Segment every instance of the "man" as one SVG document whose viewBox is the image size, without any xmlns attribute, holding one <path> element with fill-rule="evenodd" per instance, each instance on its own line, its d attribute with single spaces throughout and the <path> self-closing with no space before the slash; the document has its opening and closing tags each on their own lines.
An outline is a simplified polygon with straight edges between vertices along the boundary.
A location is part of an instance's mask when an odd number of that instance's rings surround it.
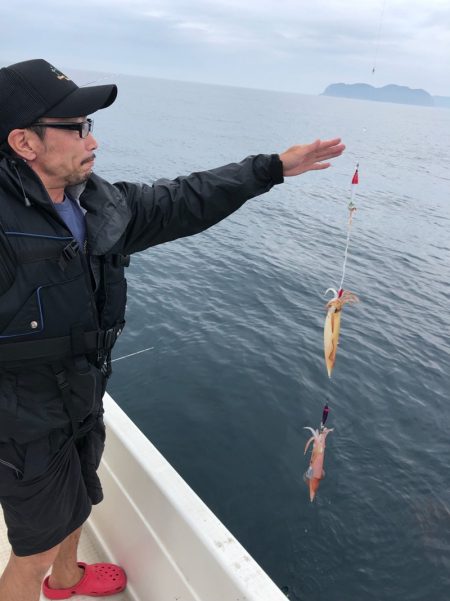
<svg viewBox="0 0 450 601">
<path fill-rule="evenodd" d="M 42 580 L 50 566 L 53 570 L 43 583 L 44 594 L 51 599 L 69 598 L 72 594 L 110 595 L 125 589 L 126 577 L 122 569 L 110 564 L 77 564 L 77 547 L 81 529 L 93 505 L 102 501 L 102 489 L 96 473 L 103 450 L 104 435 L 102 398 L 110 371 L 110 352 L 124 325 L 126 290 L 124 271 L 131 254 L 157 244 L 203 231 L 235 211 L 247 200 L 282 182 L 284 177 L 329 167 L 328 159 L 339 156 L 345 150 L 339 139 L 291 147 L 280 155 L 257 155 L 233 164 L 169 181 L 164 179 L 151 186 L 122 182 L 112 185 L 93 173 L 96 144 L 89 115 L 114 103 L 117 92 L 116 85 L 79 88 L 69 78 L 44 60 L 36 59 L 0 69 L 0 321 L 0 498 L 12 548 L 10 560 L 0 580 L 0 601 L 38 601 Z"/>
</svg>

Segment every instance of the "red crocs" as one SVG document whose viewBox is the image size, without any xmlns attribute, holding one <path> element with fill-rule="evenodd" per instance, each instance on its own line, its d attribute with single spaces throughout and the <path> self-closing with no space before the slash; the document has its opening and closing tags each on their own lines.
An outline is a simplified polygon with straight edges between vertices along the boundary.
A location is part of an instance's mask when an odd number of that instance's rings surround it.
<svg viewBox="0 0 450 601">
<path fill-rule="evenodd" d="M 127 580 L 126 575 L 123 569 L 116 565 L 108 563 L 99 563 L 89 565 L 78 561 L 78 565 L 84 569 L 84 575 L 78 583 L 71 587 L 60 589 L 54 589 L 50 588 L 48 583 L 49 577 L 45 578 L 42 589 L 45 596 L 49 599 L 67 599 L 74 595 L 83 595 L 97 597 L 113 595 L 119 593 L 125 589 Z"/>
</svg>

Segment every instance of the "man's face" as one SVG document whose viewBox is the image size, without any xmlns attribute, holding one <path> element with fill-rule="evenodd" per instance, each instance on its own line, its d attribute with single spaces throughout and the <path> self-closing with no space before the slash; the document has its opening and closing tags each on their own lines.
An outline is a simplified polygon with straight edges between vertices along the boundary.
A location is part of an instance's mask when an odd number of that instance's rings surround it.
<svg viewBox="0 0 450 601">
<path fill-rule="evenodd" d="M 85 182 L 91 174 L 93 169 L 95 156 L 94 151 L 99 147 L 91 132 L 85 138 L 81 138 L 78 131 L 49 127 L 45 127 L 44 140 L 37 140 L 36 151 L 36 158 L 32 163 L 32 167 L 40 176 L 46 186 L 53 188 L 79 184 Z M 64 119 L 58 118 L 44 118 L 39 119 L 39 123 L 79 123 L 86 121 L 86 117 Z"/>
</svg>

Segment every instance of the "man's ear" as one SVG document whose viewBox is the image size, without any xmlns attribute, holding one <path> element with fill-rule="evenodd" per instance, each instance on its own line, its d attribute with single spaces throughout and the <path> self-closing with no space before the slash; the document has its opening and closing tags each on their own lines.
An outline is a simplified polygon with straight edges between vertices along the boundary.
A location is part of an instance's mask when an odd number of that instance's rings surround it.
<svg viewBox="0 0 450 601">
<path fill-rule="evenodd" d="M 31 161 L 35 159 L 37 154 L 36 151 L 36 141 L 37 135 L 26 129 L 13 129 L 8 136 L 8 143 L 12 150 L 20 157 L 26 160 Z"/>
</svg>

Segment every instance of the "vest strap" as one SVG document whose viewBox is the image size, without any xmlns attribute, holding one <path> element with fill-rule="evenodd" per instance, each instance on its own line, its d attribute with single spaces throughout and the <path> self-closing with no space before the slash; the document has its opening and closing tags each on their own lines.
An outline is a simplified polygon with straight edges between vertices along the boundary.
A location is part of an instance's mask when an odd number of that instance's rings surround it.
<svg viewBox="0 0 450 601">
<path fill-rule="evenodd" d="M 66 371 L 61 363 L 52 364 L 53 370 L 58 387 L 60 390 L 62 400 L 66 410 L 70 416 L 72 428 L 72 433 L 75 439 L 79 426 L 79 421 L 76 419 L 72 410 L 71 395 L 70 385 L 68 381 Z"/>
<path fill-rule="evenodd" d="M 38 360 L 42 363 L 51 360 L 74 356 L 74 350 L 76 354 L 107 353 L 113 346 L 121 332 L 124 324 L 121 323 L 107 330 L 101 330 L 79 333 L 77 339 L 76 348 L 74 348 L 74 340 L 73 336 L 68 336 L 37 340 L 17 342 L 11 342 L 0 344 L 0 368 L 19 362 L 32 361 Z"/>
</svg>

